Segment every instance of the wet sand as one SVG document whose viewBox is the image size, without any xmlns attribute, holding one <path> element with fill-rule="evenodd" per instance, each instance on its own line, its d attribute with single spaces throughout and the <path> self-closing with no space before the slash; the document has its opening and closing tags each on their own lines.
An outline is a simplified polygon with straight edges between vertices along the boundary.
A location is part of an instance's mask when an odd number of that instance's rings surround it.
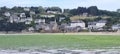
<svg viewBox="0 0 120 54">
<path fill-rule="evenodd" d="M 0 54 L 120 54 L 120 50 L 110 49 L 112 50 L 103 50 L 105 49 L 98 50 L 100 49 L 92 50 L 70 50 L 66 49 L 68 50 L 64 49 L 58 49 L 44 50 L 35 49 L 33 50 L 0 50 Z"/>
</svg>

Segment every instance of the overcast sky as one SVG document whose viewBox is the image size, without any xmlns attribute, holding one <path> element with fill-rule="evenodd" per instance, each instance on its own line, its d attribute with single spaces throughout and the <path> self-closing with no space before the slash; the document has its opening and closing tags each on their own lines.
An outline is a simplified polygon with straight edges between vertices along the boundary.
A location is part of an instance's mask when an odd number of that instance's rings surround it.
<svg viewBox="0 0 120 54">
<path fill-rule="evenodd" d="M 0 0 L 0 7 L 5 6 L 9 7 L 18 6 L 28 7 L 33 6 L 41 6 L 46 7 L 57 6 L 63 9 L 64 8 L 68 8 L 72 9 L 73 8 L 77 8 L 79 6 L 83 7 L 96 6 L 100 9 L 106 10 L 115 11 L 120 8 L 120 0 Z"/>
</svg>

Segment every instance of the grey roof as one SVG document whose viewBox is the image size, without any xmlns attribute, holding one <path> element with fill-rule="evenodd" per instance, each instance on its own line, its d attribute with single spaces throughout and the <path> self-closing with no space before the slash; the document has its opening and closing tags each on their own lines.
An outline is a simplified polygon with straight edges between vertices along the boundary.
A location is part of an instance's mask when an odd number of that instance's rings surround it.
<svg viewBox="0 0 120 54">
<path fill-rule="evenodd" d="M 71 21 L 71 23 L 85 23 L 81 20 L 73 20 L 75 21 Z"/>
<path fill-rule="evenodd" d="M 120 24 L 115 24 L 117 25 L 112 25 L 115 26 L 120 27 Z"/>
<path fill-rule="evenodd" d="M 96 25 L 97 22 L 88 22 L 88 25 Z"/>
<path fill-rule="evenodd" d="M 102 20 L 98 21 L 98 23 L 106 23 L 108 21 L 106 20 Z"/>
</svg>

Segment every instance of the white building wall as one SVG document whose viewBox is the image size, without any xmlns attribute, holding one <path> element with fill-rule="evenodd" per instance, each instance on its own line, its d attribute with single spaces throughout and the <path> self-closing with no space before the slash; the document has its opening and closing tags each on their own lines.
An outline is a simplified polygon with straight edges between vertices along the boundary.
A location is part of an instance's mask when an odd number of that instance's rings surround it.
<svg viewBox="0 0 120 54">
<path fill-rule="evenodd" d="M 105 23 L 96 23 L 96 26 L 99 27 L 103 27 L 107 24 Z"/>
<path fill-rule="evenodd" d="M 45 19 L 37 19 L 36 18 L 35 23 L 45 23 Z"/>
<path fill-rule="evenodd" d="M 8 12 L 4 13 L 5 16 L 9 16 L 12 15 Z"/>
<path fill-rule="evenodd" d="M 85 23 L 71 23 L 70 27 L 76 27 L 81 26 L 79 27 L 85 28 Z"/>
</svg>

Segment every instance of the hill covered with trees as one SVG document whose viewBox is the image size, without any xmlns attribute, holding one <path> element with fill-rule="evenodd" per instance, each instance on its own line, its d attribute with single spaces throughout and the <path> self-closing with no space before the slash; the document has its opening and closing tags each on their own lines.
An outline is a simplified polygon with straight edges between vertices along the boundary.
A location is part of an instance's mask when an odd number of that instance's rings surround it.
<svg viewBox="0 0 120 54">
<path fill-rule="evenodd" d="M 58 22 L 60 20 L 57 18 L 62 17 L 66 17 L 65 21 L 63 21 L 64 24 L 65 22 L 69 23 L 71 18 L 74 19 L 79 18 L 76 20 L 81 20 L 85 22 L 87 27 L 87 23 L 91 21 L 98 21 L 102 19 L 104 19 L 108 21 L 107 26 L 109 27 L 113 25 L 114 24 L 119 24 L 120 22 L 120 9 L 116 10 L 118 11 L 114 11 L 102 10 L 100 9 L 96 6 L 84 7 L 80 7 L 73 9 L 65 9 L 63 10 L 59 7 L 41 7 L 43 6 L 35 7 L 17 7 L 17 6 L 10 8 L 8 8 L 4 6 L 5 7 L 0 7 L 0 31 L 21 31 L 29 27 L 27 26 L 29 25 L 25 25 L 25 23 L 9 23 L 8 20 L 9 17 L 7 17 L 6 18 L 5 13 L 8 12 L 12 14 L 16 14 L 16 15 L 20 13 L 25 13 L 26 17 L 30 17 L 31 15 L 29 14 L 33 14 L 32 17 L 33 19 L 38 18 L 40 18 L 40 15 L 51 15 L 51 14 L 55 15 L 55 18 L 58 19 L 57 22 L 58 24 L 62 23 L 63 22 Z M 49 19 L 52 20 L 54 20 L 54 18 Z M 49 23 L 48 21 L 45 23 Z M 29 26 L 33 26 L 35 25 L 31 25 Z M 33 22 L 32 24 L 34 24 Z M 31 11 L 28 11 L 29 10 Z M 55 14 L 56 13 L 58 14 Z"/>
<path fill-rule="evenodd" d="M 98 6 L 91 6 L 87 8 L 85 7 L 79 7 L 75 9 L 64 9 L 64 12 L 67 13 L 71 14 L 72 15 L 82 15 L 83 13 L 87 13 L 89 17 L 90 16 L 111 16 L 120 17 L 120 13 L 115 11 L 101 10 L 96 7 Z"/>
</svg>

